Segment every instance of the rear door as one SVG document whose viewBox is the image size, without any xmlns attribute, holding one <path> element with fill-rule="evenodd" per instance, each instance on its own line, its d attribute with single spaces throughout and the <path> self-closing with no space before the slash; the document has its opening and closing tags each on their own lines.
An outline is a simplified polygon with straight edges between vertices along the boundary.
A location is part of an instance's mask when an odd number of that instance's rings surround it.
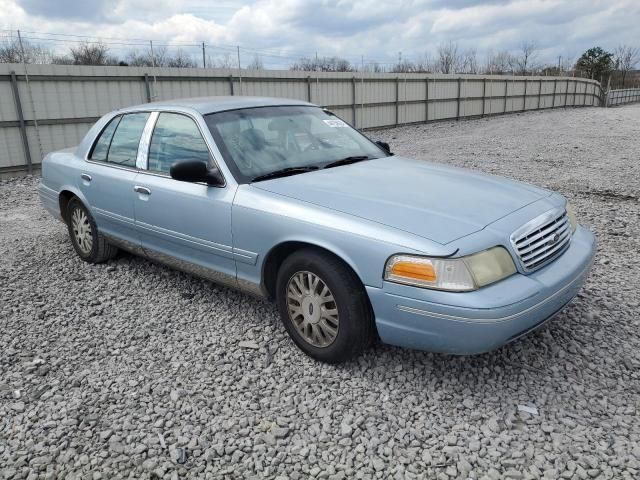
<svg viewBox="0 0 640 480">
<path fill-rule="evenodd" d="M 220 187 L 210 186 L 203 183 L 191 183 L 174 180 L 169 175 L 170 165 L 182 160 L 199 160 L 211 166 L 214 162 L 209 148 L 195 119 L 185 114 L 170 112 L 160 112 L 150 139 L 145 167 L 141 169 L 136 181 L 135 211 L 137 232 L 143 248 L 148 255 L 187 270 L 206 269 L 209 277 L 212 270 L 219 273 L 219 281 L 226 283 L 235 283 L 236 269 L 232 246 L 231 223 L 231 209 L 235 189 L 228 185 Z"/>
<path fill-rule="evenodd" d="M 86 167 L 81 173 L 80 188 L 88 202 L 98 228 L 102 233 L 136 245 L 139 244 L 135 227 L 134 202 L 135 194 L 134 189 L 137 172 L 137 161 L 139 146 L 142 134 L 150 114 L 146 112 L 117 115 L 109 122 L 98 137 L 88 156 Z"/>
</svg>

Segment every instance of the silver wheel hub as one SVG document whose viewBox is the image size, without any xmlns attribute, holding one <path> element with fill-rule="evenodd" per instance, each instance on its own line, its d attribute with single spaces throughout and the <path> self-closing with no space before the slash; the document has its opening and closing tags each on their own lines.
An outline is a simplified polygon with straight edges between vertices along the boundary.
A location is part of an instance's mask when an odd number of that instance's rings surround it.
<svg viewBox="0 0 640 480">
<path fill-rule="evenodd" d="M 289 317 L 300 336 L 309 344 L 321 348 L 331 345 L 337 336 L 339 325 L 339 318 L 338 311 L 334 296 L 323 280 L 313 272 L 304 271 L 295 273 L 290 279 L 287 288 L 287 302 Z"/>
<path fill-rule="evenodd" d="M 82 209 L 77 208 L 72 211 L 72 217 L 71 221 L 74 238 L 79 249 L 85 254 L 87 254 L 91 252 L 93 241 L 92 228 L 88 217 Z"/>
</svg>

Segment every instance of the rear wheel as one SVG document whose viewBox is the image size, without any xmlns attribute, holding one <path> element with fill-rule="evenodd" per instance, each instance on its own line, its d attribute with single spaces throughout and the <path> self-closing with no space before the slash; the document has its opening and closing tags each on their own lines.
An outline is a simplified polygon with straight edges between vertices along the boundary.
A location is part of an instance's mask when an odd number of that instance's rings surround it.
<svg viewBox="0 0 640 480">
<path fill-rule="evenodd" d="M 82 203 L 79 199 L 73 198 L 68 203 L 66 216 L 68 229 L 74 248 L 79 257 L 83 260 L 90 263 L 102 263 L 114 257 L 118 251 L 117 247 L 111 245 L 103 235 L 99 234 L 94 220 L 87 208 Z"/>
<path fill-rule="evenodd" d="M 370 343 L 374 334 L 373 319 L 366 292 L 357 276 L 339 259 L 329 254 L 311 249 L 304 249 L 294 253 L 284 261 L 278 273 L 277 284 L 277 302 L 281 318 L 289 334 L 300 349 L 313 358 L 329 363 L 337 363 L 345 361 L 361 353 Z"/>
</svg>

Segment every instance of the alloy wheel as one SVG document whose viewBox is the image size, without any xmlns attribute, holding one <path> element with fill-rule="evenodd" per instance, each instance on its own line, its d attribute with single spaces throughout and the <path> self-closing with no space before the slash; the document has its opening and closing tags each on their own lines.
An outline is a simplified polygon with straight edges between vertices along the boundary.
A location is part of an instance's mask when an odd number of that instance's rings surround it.
<svg viewBox="0 0 640 480">
<path fill-rule="evenodd" d="M 75 208 L 72 213 L 72 228 L 76 243 L 83 254 L 87 255 L 91 252 L 93 244 L 93 233 L 89 219 L 83 209 Z"/>
<path fill-rule="evenodd" d="M 290 320 L 297 331 L 306 342 L 318 348 L 325 348 L 333 343 L 338 333 L 339 325 L 339 317 L 337 305 L 331 291 L 324 281 L 317 275 L 308 271 L 300 271 L 290 277 L 287 287 L 287 304 Z"/>
</svg>

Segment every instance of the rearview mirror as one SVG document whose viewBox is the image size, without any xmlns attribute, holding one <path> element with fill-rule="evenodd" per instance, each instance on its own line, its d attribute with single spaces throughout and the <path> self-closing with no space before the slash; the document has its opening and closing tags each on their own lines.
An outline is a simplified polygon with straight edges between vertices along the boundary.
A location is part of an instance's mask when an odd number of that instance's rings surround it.
<svg viewBox="0 0 640 480">
<path fill-rule="evenodd" d="M 392 155 L 389 143 L 381 141 L 376 141 L 375 143 L 387 153 L 387 154 Z"/>
<path fill-rule="evenodd" d="M 210 169 L 207 164 L 199 160 L 185 160 L 174 163 L 170 169 L 170 176 L 176 180 L 188 182 L 204 182 L 209 185 L 220 186 L 224 184 L 224 179 L 217 168 Z"/>
</svg>

